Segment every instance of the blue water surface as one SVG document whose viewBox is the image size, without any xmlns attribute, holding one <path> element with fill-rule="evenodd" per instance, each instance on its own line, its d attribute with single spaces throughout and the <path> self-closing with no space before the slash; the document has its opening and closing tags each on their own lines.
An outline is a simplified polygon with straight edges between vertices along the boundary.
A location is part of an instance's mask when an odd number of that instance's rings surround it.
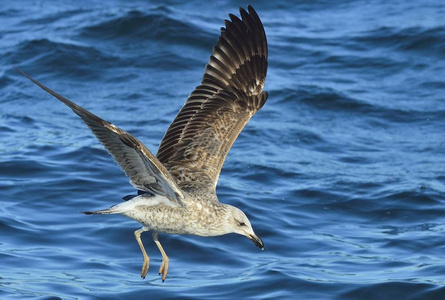
<svg viewBox="0 0 445 300">
<path fill-rule="evenodd" d="M 0 7 L 0 234 L 0 299 L 180 299 L 219 298 L 244 299 L 445 299 L 445 3 L 441 1 L 255 1 L 251 3 L 262 18 L 269 41 L 268 102 L 247 125 L 227 157 L 218 186 L 220 201 L 239 207 L 247 213 L 257 234 L 265 241 L 265 251 L 261 251 L 243 236 L 233 235 L 211 238 L 159 235 L 170 260 L 170 271 L 164 284 L 157 273 L 162 258 L 147 232 L 143 237 L 152 264 L 146 280 L 140 278 L 142 255 L 132 233 L 141 225 L 120 215 L 86 216 L 78 212 L 106 208 L 121 201 L 121 197 L 134 192 L 128 180 L 80 119 L 70 110 L 14 71 L 13 64 L 58 92 L 141 139 L 155 154 L 163 134 L 191 91 L 200 83 L 204 68 L 228 12 L 238 14 L 238 6 L 247 7 L 247 1 L 16 1 L 3 1 Z"/>
</svg>

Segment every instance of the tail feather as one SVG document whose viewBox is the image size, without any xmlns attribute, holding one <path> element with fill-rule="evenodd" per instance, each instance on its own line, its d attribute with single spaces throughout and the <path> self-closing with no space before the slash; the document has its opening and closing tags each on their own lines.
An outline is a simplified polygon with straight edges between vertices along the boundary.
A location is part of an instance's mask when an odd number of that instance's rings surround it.
<svg viewBox="0 0 445 300">
<path fill-rule="evenodd" d="M 84 211 L 80 213 L 82 213 L 86 215 L 103 214 L 113 214 L 117 213 L 112 207 L 111 208 L 97 211 Z"/>
</svg>

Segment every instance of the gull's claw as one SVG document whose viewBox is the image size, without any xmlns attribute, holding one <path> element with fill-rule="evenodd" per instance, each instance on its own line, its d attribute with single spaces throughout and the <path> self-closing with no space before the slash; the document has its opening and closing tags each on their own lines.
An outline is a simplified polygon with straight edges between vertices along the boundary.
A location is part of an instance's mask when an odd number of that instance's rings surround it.
<svg viewBox="0 0 445 300">
<path fill-rule="evenodd" d="M 162 262 L 159 271 L 159 275 L 163 274 L 162 275 L 162 281 L 164 282 L 167 276 L 169 268 L 169 259 L 168 257 L 164 257 L 162 260 Z"/>
<path fill-rule="evenodd" d="M 141 278 L 144 279 L 145 279 L 146 276 L 149 269 L 149 259 L 147 260 L 144 259 L 144 260 L 141 272 Z"/>
<path fill-rule="evenodd" d="M 150 259 L 146 253 L 145 249 L 141 240 L 141 234 L 145 231 L 144 228 L 142 228 L 138 230 L 134 231 L 135 237 L 139 245 L 143 255 L 143 264 L 141 272 L 141 278 L 144 279 L 145 279 L 146 276 L 149 269 L 149 263 Z"/>
</svg>

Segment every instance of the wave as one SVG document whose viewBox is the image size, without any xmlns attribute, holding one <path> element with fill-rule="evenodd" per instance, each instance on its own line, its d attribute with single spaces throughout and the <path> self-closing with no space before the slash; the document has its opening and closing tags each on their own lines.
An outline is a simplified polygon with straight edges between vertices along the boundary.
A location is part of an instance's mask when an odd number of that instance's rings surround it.
<svg viewBox="0 0 445 300">
<path fill-rule="evenodd" d="M 122 81 L 121 72 L 107 73 L 102 70 L 110 68 L 126 68 L 130 67 L 159 68 L 163 70 L 184 69 L 194 66 L 195 58 L 189 49 L 184 49 L 184 45 L 193 47 L 193 53 L 196 54 L 196 48 L 201 48 L 207 52 L 206 57 L 216 39 L 213 32 L 208 32 L 196 26 L 191 22 L 182 21 L 169 9 L 161 6 L 148 12 L 134 10 L 104 15 L 103 12 L 96 13 L 95 24 L 91 25 L 91 21 L 82 27 L 74 28 L 75 34 L 70 38 L 63 40 L 44 38 L 25 40 L 14 46 L 0 58 L 0 62 L 11 65 L 27 65 L 26 71 L 30 73 L 53 73 L 58 70 L 73 77 L 79 77 L 83 80 L 100 76 L 110 76 L 109 80 L 118 82 Z M 58 15 L 51 15 L 41 19 L 33 19 L 25 22 L 38 23 L 58 19 Z M 71 15 L 78 11 L 65 12 Z M 8 84 L 2 80 L 0 86 Z M 166 48 L 159 52 L 160 47 Z"/>
<path fill-rule="evenodd" d="M 323 209 L 326 214 L 330 214 L 333 217 L 340 215 L 345 219 L 355 220 L 364 224 L 375 223 L 381 224 L 382 233 L 389 234 L 398 234 L 411 231 L 441 231 L 441 221 L 444 211 L 442 208 L 441 192 L 437 191 L 420 192 L 414 187 L 397 190 L 386 191 L 375 195 L 371 190 L 355 189 L 356 183 L 350 182 L 345 190 L 334 193 L 330 191 L 326 192 L 318 190 L 313 190 L 303 189 L 294 191 L 295 199 L 310 199 L 310 203 L 303 204 L 306 211 L 312 211 L 316 214 Z M 380 188 L 387 186 L 388 182 L 380 185 Z M 341 186 L 339 183 L 334 186 Z"/>
<path fill-rule="evenodd" d="M 146 12 L 142 12 L 138 10 L 127 11 L 122 15 L 109 15 L 102 17 L 103 19 L 93 25 L 86 26 L 80 30 L 79 35 L 85 38 L 93 38 L 97 40 L 107 41 L 112 40 L 119 40 L 123 42 L 132 42 L 138 44 L 144 41 L 148 43 L 154 41 L 174 41 L 175 44 L 192 44 L 196 46 L 203 45 L 208 46 L 208 42 L 213 42 L 214 37 L 212 33 L 207 33 L 190 22 L 185 21 L 175 17 L 171 9 L 161 6 Z"/>
<path fill-rule="evenodd" d="M 389 73 L 396 73 L 401 71 L 408 66 L 407 64 L 398 62 L 392 58 L 374 55 L 375 56 L 369 57 L 363 56 L 362 54 L 350 55 L 352 54 L 347 55 L 343 54 L 341 55 L 333 54 L 326 57 L 320 61 L 321 65 L 325 64 L 332 69 L 336 69 L 340 70 L 349 69 L 348 72 L 353 73 L 361 73 L 366 72 L 367 75 L 376 76 L 383 76 Z M 333 81 L 339 80 L 337 78 L 333 78 Z"/>
<path fill-rule="evenodd" d="M 18 65 L 19 66 L 23 64 L 27 66 L 26 71 L 31 73 L 53 73 L 58 70 L 66 74 L 68 73 L 72 76 L 78 76 L 84 78 L 96 78 L 98 74 L 102 73 L 101 69 L 105 67 L 126 65 L 123 61 L 117 57 L 106 54 L 93 47 L 84 46 L 53 41 L 45 38 L 25 41 L 17 45 L 13 51 L 9 52 L 0 60 L 6 63 Z"/>
<path fill-rule="evenodd" d="M 284 89 L 280 91 L 269 91 L 270 97 L 278 98 L 278 102 L 288 106 L 288 105 L 301 107 L 301 104 L 326 112 L 329 111 L 336 114 L 343 113 L 347 113 L 351 116 L 356 115 L 363 115 L 369 118 L 379 119 L 399 123 L 424 122 L 426 118 L 436 118 L 440 119 L 445 117 L 445 110 L 426 110 L 415 109 L 405 106 L 405 109 L 384 106 L 381 104 L 372 103 L 356 98 L 352 98 L 331 88 L 322 88 L 315 86 L 309 86 L 299 86 L 298 89 Z"/>
<path fill-rule="evenodd" d="M 26 25 L 27 27 L 31 26 L 42 25 L 46 26 L 46 25 L 54 23 L 58 21 L 64 20 L 73 16 L 86 12 L 86 10 L 82 9 L 71 9 L 73 10 L 60 11 L 58 10 L 57 12 L 46 15 L 40 16 L 38 16 L 34 18 L 27 19 L 21 22 L 20 21 L 20 25 Z"/>
<path fill-rule="evenodd" d="M 343 94 L 338 92 L 333 89 L 309 85 L 302 85 L 295 89 L 290 89 L 288 88 L 277 91 L 268 91 L 271 95 L 278 99 L 279 103 L 295 105 L 293 104 L 303 103 L 306 105 L 314 107 L 321 110 L 330 110 L 334 109 L 337 111 L 347 111 L 366 112 L 372 109 L 373 105 L 363 102 L 359 100 L 350 98 Z"/>
<path fill-rule="evenodd" d="M 406 299 L 442 299 L 444 294 L 445 288 L 441 286 L 437 286 L 434 282 L 425 283 L 421 281 L 421 279 L 412 278 L 409 283 L 397 280 L 388 282 L 369 284 L 362 284 L 351 289 L 351 290 L 340 295 L 339 299 L 389 299 L 393 298 Z"/>
<path fill-rule="evenodd" d="M 445 27 L 441 26 L 439 27 L 428 28 L 420 27 L 413 27 L 402 29 L 391 27 L 381 27 L 375 30 L 364 32 L 362 36 L 358 36 L 352 39 L 359 43 L 364 43 L 374 47 L 386 47 L 401 51 L 411 51 L 431 55 L 437 55 L 441 57 L 445 56 Z"/>
</svg>

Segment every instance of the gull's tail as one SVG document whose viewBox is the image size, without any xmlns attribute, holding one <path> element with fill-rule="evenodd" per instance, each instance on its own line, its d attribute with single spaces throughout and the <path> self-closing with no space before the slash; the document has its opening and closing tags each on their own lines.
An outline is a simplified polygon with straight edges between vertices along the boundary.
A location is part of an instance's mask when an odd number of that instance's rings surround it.
<svg viewBox="0 0 445 300">
<path fill-rule="evenodd" d="M 94 211 L 85 211 L 80 213 L 82 213 L 86 215 L 103 214 L 114 214 L 118 213 L 112 206 L 111 208 L 102 210 Z"/>
</svg>

